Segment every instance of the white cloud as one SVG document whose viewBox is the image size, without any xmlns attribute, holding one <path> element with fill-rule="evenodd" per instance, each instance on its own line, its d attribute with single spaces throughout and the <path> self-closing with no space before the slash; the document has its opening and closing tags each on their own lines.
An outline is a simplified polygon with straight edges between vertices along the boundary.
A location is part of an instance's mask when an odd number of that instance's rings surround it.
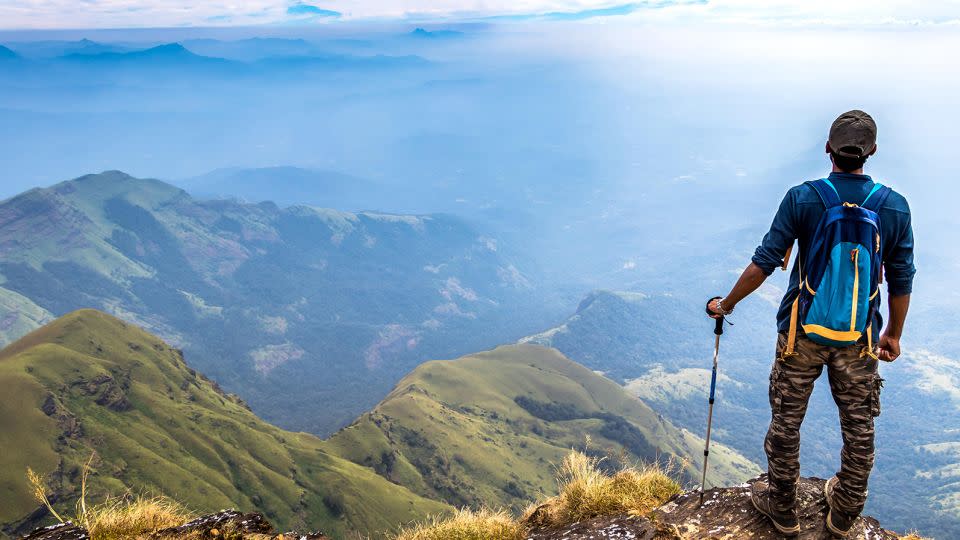
<svg viewBox="0 0 960 540">
<path fill-rule="evenodd" d="M 253 25 L 289 22 L 293 20 L 319 21 L 392 18 L 409 19 L 473 19 L 498 16 L 521 16 L 533 14 L 562 14 L 566 18 L 587 18 L 597 16 L 615 15 L 620 18 L 685 21 L 695 19 L 722 22 L 757 24 L 891 26 L 958 24 L 960 20 L 960 0 L 944 0 L 642 0 L 637 2 L 600 0 L 332 0 L 326 1 L 250 0 L 100 0 L 3 0 L 0 4 L 0 28 L 72 28 Z"/>
<path fill-rule="evenodd" d="M 721 22 L 809 26 L 908 26 L 946 24 L 953 25 L 960 21 L 960 0 L 917 0 L 911 1 L 893 0 L 712 0 L 704 3 L 679 6 L 670 10 L 662 10 L 655 15 L 665 18 L 697 18 Z"/>
</svg>

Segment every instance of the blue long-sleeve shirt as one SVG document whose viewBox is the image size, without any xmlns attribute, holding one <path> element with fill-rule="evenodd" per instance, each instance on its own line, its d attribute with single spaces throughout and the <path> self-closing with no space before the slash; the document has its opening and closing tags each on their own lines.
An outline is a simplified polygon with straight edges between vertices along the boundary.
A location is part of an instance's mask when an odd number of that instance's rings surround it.
<svg viewBox="0 0 960 540">
<path fill-rule="evenodd" d="M 789 282 L 789 286 L 780 306 L 777 319 L 779 332 L 788 332 L 791 308 L 799 289 L 799 269 L 797 261 L 802 261 L 809 246 L 825 207 L 817 192 L 810 185 L 802 184 L 790 189 L 781 203 L 770 229 L 755 252 L 752 260 L 767 276 L 782 265 L 787 249 L 797 240 L 799 251 L 794 253 L 795 259 Z M 913 259 L 914 244 L 909 206 L 905 198 L 894 190 L 879 211 L 881 232 L 881 255 L 884 265 L 888 294 L 895 296 L 910 294 L 916 270 Z M 870 176 L 845 173 L 831 173 L 829 178 L 836 188 L 842 201 L 861 204 L 875 185 Z M 875 339 L 878 335 L 883 322 L 879 312 L 873 326 Z"/>
</svg>

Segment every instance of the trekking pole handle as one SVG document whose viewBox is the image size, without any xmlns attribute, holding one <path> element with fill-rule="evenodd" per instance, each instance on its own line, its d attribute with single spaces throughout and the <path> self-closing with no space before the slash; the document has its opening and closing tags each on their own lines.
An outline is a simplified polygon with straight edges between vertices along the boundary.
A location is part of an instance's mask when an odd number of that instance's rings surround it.
<svg viewBox="0 0 960 540">
<path fill-rule="evenodd" d="M 720 314 L 720 316 L 715 319 L 716 322 L 714 331 L 715 335 L 719 336 L 723 334 L 724 315 Z M 722 297 L 718 296 L 712 298 L 708 300 L 705 310 L 708 315 L 713 316 L 718 314 L 714 312 L 710 309 L 710 304 L 715 300 L 722 299 Z"/>
</svg>

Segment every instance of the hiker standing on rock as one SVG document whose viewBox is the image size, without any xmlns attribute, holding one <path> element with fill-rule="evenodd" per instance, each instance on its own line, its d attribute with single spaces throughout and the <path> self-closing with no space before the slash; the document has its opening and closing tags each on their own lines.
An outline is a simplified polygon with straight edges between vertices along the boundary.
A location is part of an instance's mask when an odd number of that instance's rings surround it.
<svg viewBox="0 0 960 540">
<path fill-rule="evenodd" d="M 883 381 L 877 373 L 878 360 L 893 361 L 900 356 L 900 339 L 908 309 L 914 274 L 911 216 L 906 198 L 862 174 L 865 161 L 876 152 L 876 123 L 866 112 L 855 110 L 839 115 L 830 128 L 826 149 L 833 165 L 830 177 L 792 187 L 784 198 L 770 228 L 748 266 L 727 296 L 710 300 L 707 307 L 715 319 L 731 313 L 738 302 L 757 289 L 777 267 L 787 268 L 794 240 L 800 247 L 779 312 L 777 355 L 771 370 L 769 392 L 772 417 L 764 446 L 768 460 L 768 481 L 752 485 L 752 503 L 785 535 L 799 534 L 796 487 L 799 474 L 800 429 L 814 385 L 826 365 L 832 394 L 839 410 L 843 442 L 840 471 L 826 483 L 827 527 L 835 535 L 846 537 L 866 502 L 868 479 L 874 463 L 874 418 L 880 414 L 880 392 Z M 889 319 L 884 329 L 881 313 L 879 287 L 885 274 L 887 282 Z"/>
</svg>

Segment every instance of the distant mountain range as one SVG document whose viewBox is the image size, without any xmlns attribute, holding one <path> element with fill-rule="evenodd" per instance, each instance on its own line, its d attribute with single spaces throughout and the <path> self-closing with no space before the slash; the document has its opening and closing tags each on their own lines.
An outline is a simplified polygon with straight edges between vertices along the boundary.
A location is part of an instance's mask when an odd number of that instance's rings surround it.
<svg viewBox="0 0 960 540">
<path fill-rule="evenodd" d="M 226 65 L 229 61 L 222 59 L 197 55 L 178 43 L 170 43 L 142 50 L 126 51 L 119 52 L 111 50 L 96 52 L 85 51 L 68 53 L 60 58 L 64 60 L 78 62 L 117 63 L 122 62 L 162 63 L 166 62 L 175 63 L 214 63 Z"/>
<path fill-rule="evenodd" d="M 420 497 L 365 468 L 338 457 L 328 444 L 311 435 L 283 431 L 257 418 L 238 397 L 224 393 L 218 386 L 186 364 L 181 352 L 138 328 L 100 312 L 86 310 L 66 315 L 0 352 L 0 385 L 5 389 L 0 405 L 0 443 L 4 449 L 0 474 L 0 531 L 16 535 L 51 520 L 32 496 L 25 474 L 28 467 L 47 477 L 47 489 L 61 511 L 71 509 L 79 494 L 82 467 L 94 455 L 87 496 L 90 503 L 126 492 L 164 494 L 199 512 L 213 512 L 229 506 L 261 511 L 280 528 L 319 528 L 341 539 L 351 533 L 378 534 L 415 519 L 450 509 L 446 505 Z"/>
<path fill-rule="evenodd" d="M 454 39 L 464 37 L 465 33 L 460 31 L 450 30 L 429 30 L 422 28 L 417 28 L 410 33 L 410 37 L 425 39 Z"/>
<path fill-rule="evenodd" d="M 407 216 L 371 213 L 350 213 L 304 206 L 281 208 L 272 203 L 249 204 L 232 201 L 201 201 L 166 183 L 110 172 L 82 177 L 47 189 L 36 189 L 0 203 L 0 302 L 0 336 L 6 343 L 41 323 L 79 308 L 96 307 L 143 326 L 188 351 L 198 367 L 232 391 L 243 394 L 258 414 L 284 427 L 322 434 L 331 432 L 376 403 L 401 376 L 425 359 L 456 356 L 514 339 L 544 323 L 553 308 L 544 303 L 520 258 L 507 252 L 496 240 L 449 216 Z"/>
<path fill-rule="evenodd" d="M 174 68 L 191 71 L 183 73 L 203 74 L 198 69 L 212 70 L 208 75 L 225 76 L 261 75 L 314 68 L 344 70 L 422 67 L 430 63 L 423 58 L 413 55 L 387 55 L 379 54 L 363 56 L 335 50 L 327 51 L 308 46 L 300 46 L 281 40 L 249 40 L 242 42 L 223 42 L 212 40 L 193 42 L 196 48 L 209 54 L 200 54 L 180 42 L 161 44 L 145 48 L 109 45 L 87 40 L 74 42 L 26 42 L 17 46 L 25 53 L 18 53 L 12 48 L 0 45 L 0 58 L 15 59 L 32 67 L 30 77 L 40 77 L 49 72 L 54 75 L 58 74 L 54 69 L 68 67 L 87 70 L 141 69 L 150 70 Z M 217 57 L 217 53 L 226 53 L 230 58 Z"/>
<path fill-rule="evenodd" d="M 10 47 L 26 58 L 37 59 L 50 59 L 75 54 L 96 54 L 110 52 L 121 52 L 131 50 L 127 47 L 119 45 L 101 43 L 86 38 L 79 40 L 72 41 L 66 40 L 55 40 L 35 41 L 12 43 Z"/>
<path fill-rule="evenodd" d="M 131 54 L 179 46 L 197 55 L 241 62 L 252 62 L 266 58 L 289 57 L 328 57 L 349 54 L 361 49 L 373 52 L 377 49 L 376 45 L 411 43 L 418 41 L 452 40 L 467 37 L 467 33 L 459 30 L 417 28 L 409 32 L 383 37 L 377 40 L 328 38 L 308 40 L 300 38 L 256 37 L 237 39 L 193 38 L 174 43 L 101 42 L 85 38 L 78 40 L 44 40 L 11 42 L 0 47 L 14 51 L 26 59 L 49 60 L 65 57 L 106 54 L 113 55 Z"/>
</svg>

